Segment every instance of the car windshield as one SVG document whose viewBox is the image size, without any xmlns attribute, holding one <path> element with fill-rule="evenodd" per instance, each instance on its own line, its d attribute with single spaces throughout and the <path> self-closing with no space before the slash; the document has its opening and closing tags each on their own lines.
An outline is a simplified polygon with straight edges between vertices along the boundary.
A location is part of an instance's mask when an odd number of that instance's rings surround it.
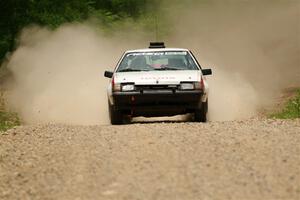
<svg viewBox="0 0 300 200">
<path fill-rule="evenodd" d="M 126 54 L 121 62 L 117 72 L 128 72 L 145 71 L 168 70 L 200 70 L 197 66 L 191 56 L 187 51 L 166 51 L 164 52 L 146 52 L 130 53 Z"/>
</svg>

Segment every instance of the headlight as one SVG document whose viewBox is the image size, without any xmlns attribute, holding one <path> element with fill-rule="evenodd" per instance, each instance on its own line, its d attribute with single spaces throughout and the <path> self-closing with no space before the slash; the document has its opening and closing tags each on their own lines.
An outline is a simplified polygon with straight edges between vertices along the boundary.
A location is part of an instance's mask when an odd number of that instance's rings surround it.
<svg viewBox="0 0 300 200">
<path fill-rule="evenodd" d="M 122 85 L 122 91 L 126 91 L 124 92 L 128 91 L 132 91 L 135 90 L 135 86 L 132 84 L 128 84 L 126 85 Z"/>
<path fill-rule="evenodd" d="M 195 88 L 193 83 L 181 83 L 180 85 L 180 89 L 183 90 L 193 90 Z"/>
</svg>

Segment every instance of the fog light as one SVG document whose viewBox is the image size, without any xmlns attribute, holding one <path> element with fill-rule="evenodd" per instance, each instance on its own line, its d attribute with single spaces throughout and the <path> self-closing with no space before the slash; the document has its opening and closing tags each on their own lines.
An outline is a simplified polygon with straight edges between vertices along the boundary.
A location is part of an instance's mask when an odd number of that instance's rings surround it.
<svg viewBox="0 0 300 200">
<path fill-rule="evenodd" d="M 122 87 L 122 91 L 131 91 L 135 90 L 135 86 L 131 84 L 127 84 L 129 85 L 123 85 Z"/>
<path fill-rule="evenodd" d="M 180 85 L 180 89 L 183 90 L 193 90 L 194 88 L 194 84 L 192 83 L 181 83 Z"/>
</svg>

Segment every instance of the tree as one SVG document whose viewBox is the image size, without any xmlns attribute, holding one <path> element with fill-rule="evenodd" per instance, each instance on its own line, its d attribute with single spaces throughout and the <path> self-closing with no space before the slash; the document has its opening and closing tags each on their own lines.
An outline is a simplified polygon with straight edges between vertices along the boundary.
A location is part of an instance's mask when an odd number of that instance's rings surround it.
<svg viewBox="0 0 300 200">
<path fill-rule="evenodd" d="M 26 26 L 32 24 L 36 24 L 53 28 L 55 28 L 66 22 L 73 22 L 75 21 L 80 22 L 85 20 L 94 15 L 99 18 L 107 18 L 109 23 L 113 20 L 122 20 L 124 17 L 137 18 L 145 13 L 148 1 L 150 2 L 150 0 L 2 0 L 0 3 L 0 62 L 2 57 L 3 58 L 7 51 L 12 51 L 15 46 L 15 39 L 18 33 Z"/>
</svg>

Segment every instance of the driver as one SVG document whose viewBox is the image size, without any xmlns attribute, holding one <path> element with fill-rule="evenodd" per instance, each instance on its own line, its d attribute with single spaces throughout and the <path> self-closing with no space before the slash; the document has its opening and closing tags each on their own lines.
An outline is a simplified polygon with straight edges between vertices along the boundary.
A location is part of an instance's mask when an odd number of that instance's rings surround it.
<svg viewBox="0 0 300 200">
<path fill-rule="evenodd" d="M 147 65 L 146 58 L 143 56 L 136 56 L 132 61 L 130 65 L 130 68 L 135 69 L 140 69 L 145 68 L 149 65 Z"/>
</svg>

